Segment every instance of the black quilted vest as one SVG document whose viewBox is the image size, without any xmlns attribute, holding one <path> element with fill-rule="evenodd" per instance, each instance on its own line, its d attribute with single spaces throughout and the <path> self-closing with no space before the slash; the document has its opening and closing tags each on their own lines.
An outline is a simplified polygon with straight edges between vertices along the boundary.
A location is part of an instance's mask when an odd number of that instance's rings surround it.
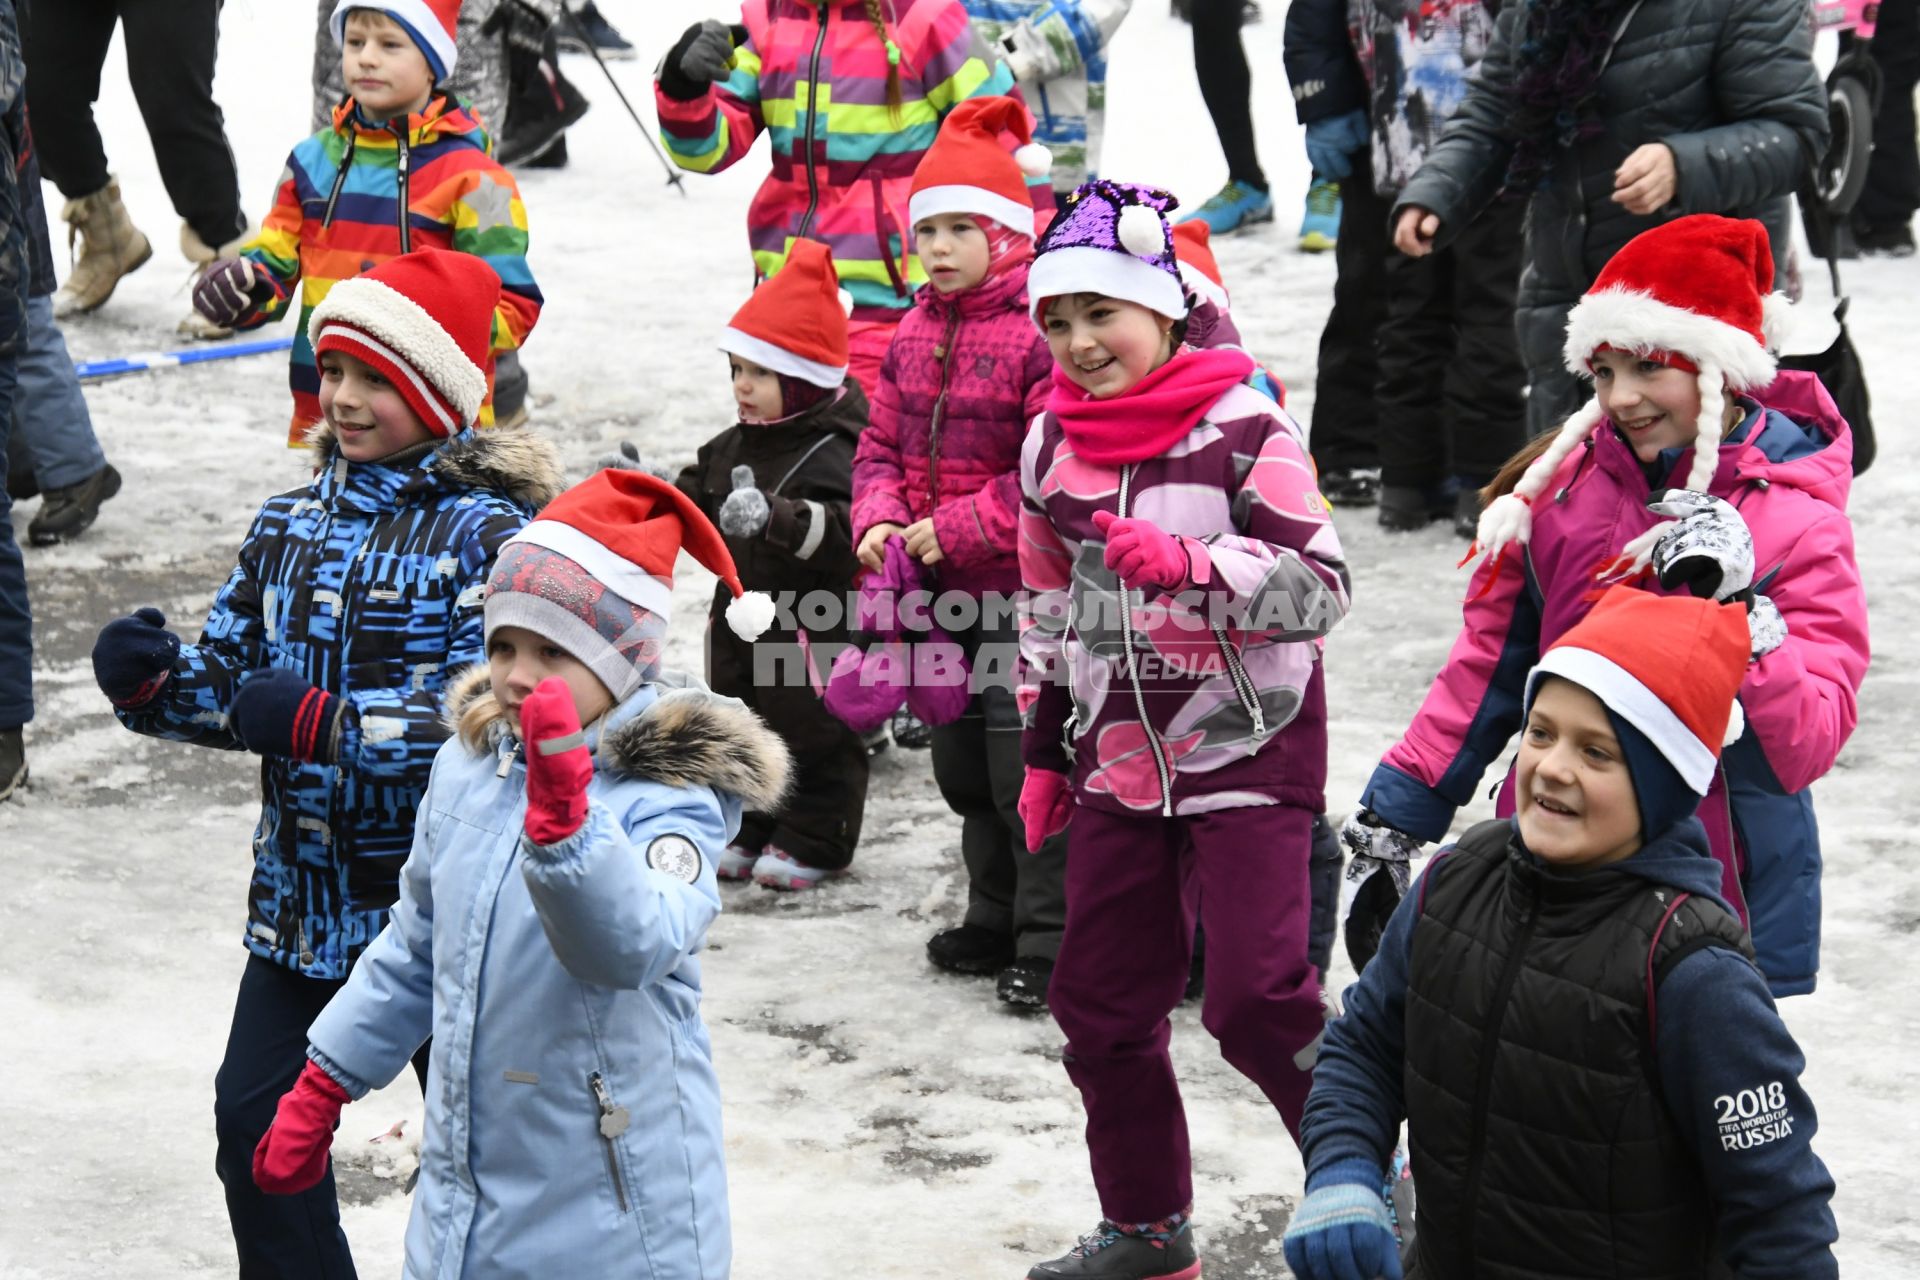
<svg viewBox="0 0 1920 1280">
<path fill-rule="evenodd" d="M 1701 945 L 1752 952 L 1738 920 L 1711 899 L 1691 896 L 1673 910 L 1679 891 L 1615 869 L 1574 876 L 1544 872 L 1511 845 L 1511 825 L 1498 820 L 1471 828 L 1431 882 L 1414 930 L 1406 1016 L 1405 1088 L 1412 1164 L 1419 1190 L 1418 1258 L 1421 1280 L 1545 1280 L 1701 1278 L 1711 1275 L 1712 1219 L 1701 1178 L 1658 1093 L 1647 1001 L 1650 968 L 1656 979 Z"/>
</svg>

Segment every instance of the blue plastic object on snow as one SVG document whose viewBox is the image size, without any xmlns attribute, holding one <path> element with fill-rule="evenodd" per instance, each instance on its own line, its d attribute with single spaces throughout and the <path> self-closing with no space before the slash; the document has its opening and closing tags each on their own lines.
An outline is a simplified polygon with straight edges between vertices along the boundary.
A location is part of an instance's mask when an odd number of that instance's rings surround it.
<svg viewBox="0 0 1920 1280">
<path fill-rule="evenodd" d="M 75 363 L 75 375 L 83 381 L 148 371 L 289 350 L 295 341 L 292 336 L 192 347 L 168 352 L 140 352 L 124 357 Z"/>
</svg>

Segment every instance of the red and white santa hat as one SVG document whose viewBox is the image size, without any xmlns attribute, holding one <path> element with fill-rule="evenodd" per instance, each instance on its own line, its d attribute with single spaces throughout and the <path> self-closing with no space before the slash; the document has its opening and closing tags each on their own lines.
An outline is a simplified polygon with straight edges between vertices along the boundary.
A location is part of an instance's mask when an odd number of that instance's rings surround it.
<svg viewBox="0 0 1920 1280">
<path fill-rule="evenodd" d="M 353 355 L 379 371 L 399 392 L 434 435 L 444 437 L 472 425 L 487 394 L 486 362 L 490 359 L 493 320 L 501 292 L 500 278 L 485 261 L 470 254 L 427 248 L 393 258 L 361 275 L 335 283 L 308 319 L 308 337 L 317 358 L 329 350 Z"/>
<path fill-rule="evenodd" d="M 1230 311 L 1230 302 L 1223 278 L 1210 246 L 1210 229 L 1207 223 L 1195 217 L 1173 224 L 1171 228 L 1174 250 L 1182 281 L 1202 299 L 1212 303 L 1222 311 Z"/>
<path fill-rule="evenodd" d="M 969 98 L 951 110 L 913 174 L 908 211 L 910 224 L 937 214 L 981 215 L 1025 236 L 1033 235 L 1035 217 L 1026 178 L 1046 175 L 1052 163 L 1051 151 L 1032 141 L 1032 120 L 1024 106 L 1008 96 Z M 1010 153 L 1002 138 L 1010 133 L 1019 145 Z"/>
<path fill-rule="evenodd" d="M 1692 462 L 1685 488 L 1705 492 L 1717 468 L 1727 390 L 1746 391 L 1771 383 L 1778 365 L 1774 353 L 1792 322 L 1791 303 L 1773 290 L 1773 258 L 1766 228 L 1758 221 L 1695 213 L 1640 233 L 1615 254 L 1568 316 L 1564 358 L 1569 371 L 1589 377 L 1593 355 L 1607 348 L 1695 370 L 1701 402 Z M 1478 545 L 1493 554 L 1510 541 L 1526 542 L 1530 533 L 1529 505 L 1541 495 L 1556 469 L 1605 418 L 1596 396 L 1564 423 L 1547 449 L 1527 467 L 1514 490 L 1490 503 L 1480 518 Z M 1622 554 L 1638 565 L 1651 542 L 1642 534 Z"/>
<path fill-rule="evenodd" d="M 751 294 L 721 335 L 720 350 L 828 390 L 842 386 L 848 369 L 847 319 L 852 297 L 840 288 L 830 249 L 815 240 L 794 240 L 782 267 Z"/>
<path fill-rule="evenodd" d="M 454 70 L 457 62 L 456 31 L 462 0 L 338 0 L 329 20 L 329 29 L 336 43 L 344 47 L 346 15 L 354 9 L 369 9 L 384 13 L 398 21 L 410 33 L 435 72 L 435 83 L 444 82 Z"/>
<path fill-rule="evenodd" d="M 1554 642 L 1528 676 L 1525 702 L 1531 705 L 1538 682 L 1547 675 L 1560 676 L 1589 691 L 1608 708 L 1646 736 L 1696 794 L 1707 794 L 1723 747 L 1739 739 L 1745 725 L 1736 697 L 1749 667 L 1751 641 L 1745 606 L 1686 596 L 1662 596 L 1626 586 L 1609 587 L 1586 616 Z"/>
</svg>

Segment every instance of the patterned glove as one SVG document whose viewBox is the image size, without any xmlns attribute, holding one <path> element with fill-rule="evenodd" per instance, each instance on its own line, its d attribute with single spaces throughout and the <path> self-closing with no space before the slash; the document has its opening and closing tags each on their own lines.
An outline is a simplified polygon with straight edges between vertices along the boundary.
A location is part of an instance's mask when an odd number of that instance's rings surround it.
<svg viewBox="0 0 1920 1280">
<path fill-rule="evenodd" d="M 308 1062 L 291 1090 L 280 1098 L 275 1118 L 256 1148 L 252 1163 L 254 1183 L 269 1194 L 290 1195 L 307 1191 L 320 1182 L 328 1168 L 332 1136 L 343 1108 L 351 1099 L 345 1089 L 315 1063 Z"/>
<path fill-rule="evenodd" d="M 1671 591 L 1685 586 L 1697 597 L 1726 601 L 1747 588 L 1753 580 L 1754 552 L 1751 532 L 1738 510 L 1720 498 L 1687 490 L 1668 490 L 1652 494 L 1647 505 L 1651 511 L 1675 518 L 1676 522 L 1662 532 L 1651 553 L 1651 564 L 1662 586 Z"/>
<path fill-rule="evenodd" d="M 724 79 L 730 74 L 735 42 L 727 25 L 713 19 L 706 19 L 689 27 L 663 60 L 657 73 L 660 88 L 668 97 L 683 101 L 689 101 L 704 96 L 712 82 Z"/>
<path fill-rule="evenodd" d="M 192 290 L 192 304 L 197 312 L 212 324 L 225 328 L 233 325 L 273 294 L 274 287 L 269 277 L 250 260 L 238 258 L 229 258 L 210 263 L 200 275 Z"/>
<path fill-rule="evenodd" d="M 1306 127 L 1306 149 L 1314 174 L 1322 178 L 1342 180 L 1351 174 L 1352 157 L 1369 146 L 1370 138 L 1369 123 L 1366 111 L 1357 109 L 1342 115 L 1309 123 Z"/>
<path fill-rule="evenodd" d="M 346 707 L 342 699 L 312 685 L 303 675 L 288 669 L 276 668 L 259 671 L 247 677 L 233 698 L 228 715 L 228 728 L 240 745 L 257 754 L 285 757 L 330 765 L 337 758 L 342 715 Z"/>
<path fill-rule="evenodd" d="M 528 775 L 528 806 L 524 824 L 525 835 L 536 846 L 554 845 L 576 833 L 585 822 L 588 812 L 588 786 L 593 776 L 592 760 L 571 691 L 558 676 L 543 680 L 520 705 L 519 717 Z"/>
<path fill-rule="evenodd" d="M 1025 840 L 1029 852 L 1036 852 L 1045 841 L 1065 829 L 1069 821 L 1072 799 L 1066 775 L 1049 769 L 1027 768 L 1017 808 L 1025 829 Z"/>
<path fill-rule="evenodd" d="M 743 464 L 734 467 L 729 475 L 733 488 L 719 508 L 717 522 L 722 532 L 732 537 L 745 539 L 757 536 L 764 532 L 770 519 L 769 497 L 756 487 L 752 467 Z"/>
<path fill-rule="evenodd" d="M 1751 659 L 1756 661 L 1780 647 L 1789 635 L 1786 622 L 1771 598 L 1763 594 L 1756 594 L 1751 597 L 1748 610 L 1748 618 L 1751 640 Z"/>
<path fill-rule="evenodd" d="M 128 616 L 114 620 L 101 629 L 91 654 L 97 685 L 118 708 L 133 709 L 150 701 L 166 683 L 180 650 L 180 639 L 164 629 L 166 618 L 158 608 L 145 607 Z"/>
<path fill-rule="evenodd" d="M 1192 569 L 1183 541 L 1145 520 L 1131 517 L 1121 518 L 1107 511 L 1097 511 L 1092 518 L 1096 528 L 1106 540 L 1104 558 L 1106 566 L 1129 584 L 1135 586 L 1156 586 L 1171 593 L 1190 585 Z"/>
<path fill-rule="evenodd" d="M 636 470 L 670 483 L 675 483 L 678 477 L 678 469 L 657 459 L 642 456 L 631 441 L 620 441 L 615 452 L 601 455 L 595 462 L 595 470 L 615 469 Z"/>
<path fill-rule="evenodd" d="M 1283 1238 L 1283 1249 L 1289 1269 L 1303 1280 L 1403 1280 L 1398 1244 L 1382 1193 L 1384 1179 L 1380 1170 L 1361 1158 L 1336 1162 L 1308 1177 L 1308 1192 L 1295 1211 Z"/>
<path fill-rule="evenodd" d="M 1339 836 L 1351 856 L 1341 890 L 1341 911 L 1346 950 L 1356 972 L 1362 971 L 1375 954 L 1388 920 L 1411 885 L 1411 861 L 1425 843 L 1389 825 L 1364 807 L 1351 816 L 1343 826 Z"/>
</svg>

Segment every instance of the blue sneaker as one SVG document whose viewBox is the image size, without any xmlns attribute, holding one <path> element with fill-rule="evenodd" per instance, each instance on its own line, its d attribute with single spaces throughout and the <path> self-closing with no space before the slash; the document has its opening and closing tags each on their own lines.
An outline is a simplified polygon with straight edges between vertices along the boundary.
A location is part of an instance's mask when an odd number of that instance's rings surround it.
<svg viewBox="0 0 1920 1280">
<path fill-rule="evenodd" d="M 1228 234 L 1253 224 L 1273 221 L 1274 207 L 1270 194 L 1252 186 L 1230 181 L 1225 187 L 1198 207 L 1187 219 L 1204 222 L 1213 236 Z"/>
<path fill-rule="evenodd" d="M 1307 192 L 1299 239 L 1299 248 L 1305 252 L 1321 252 L 1333 250 L 1337 244 L 1341 207 L 1340 184 L 1335 181 L 1315 178 Z"/>
</svg>

